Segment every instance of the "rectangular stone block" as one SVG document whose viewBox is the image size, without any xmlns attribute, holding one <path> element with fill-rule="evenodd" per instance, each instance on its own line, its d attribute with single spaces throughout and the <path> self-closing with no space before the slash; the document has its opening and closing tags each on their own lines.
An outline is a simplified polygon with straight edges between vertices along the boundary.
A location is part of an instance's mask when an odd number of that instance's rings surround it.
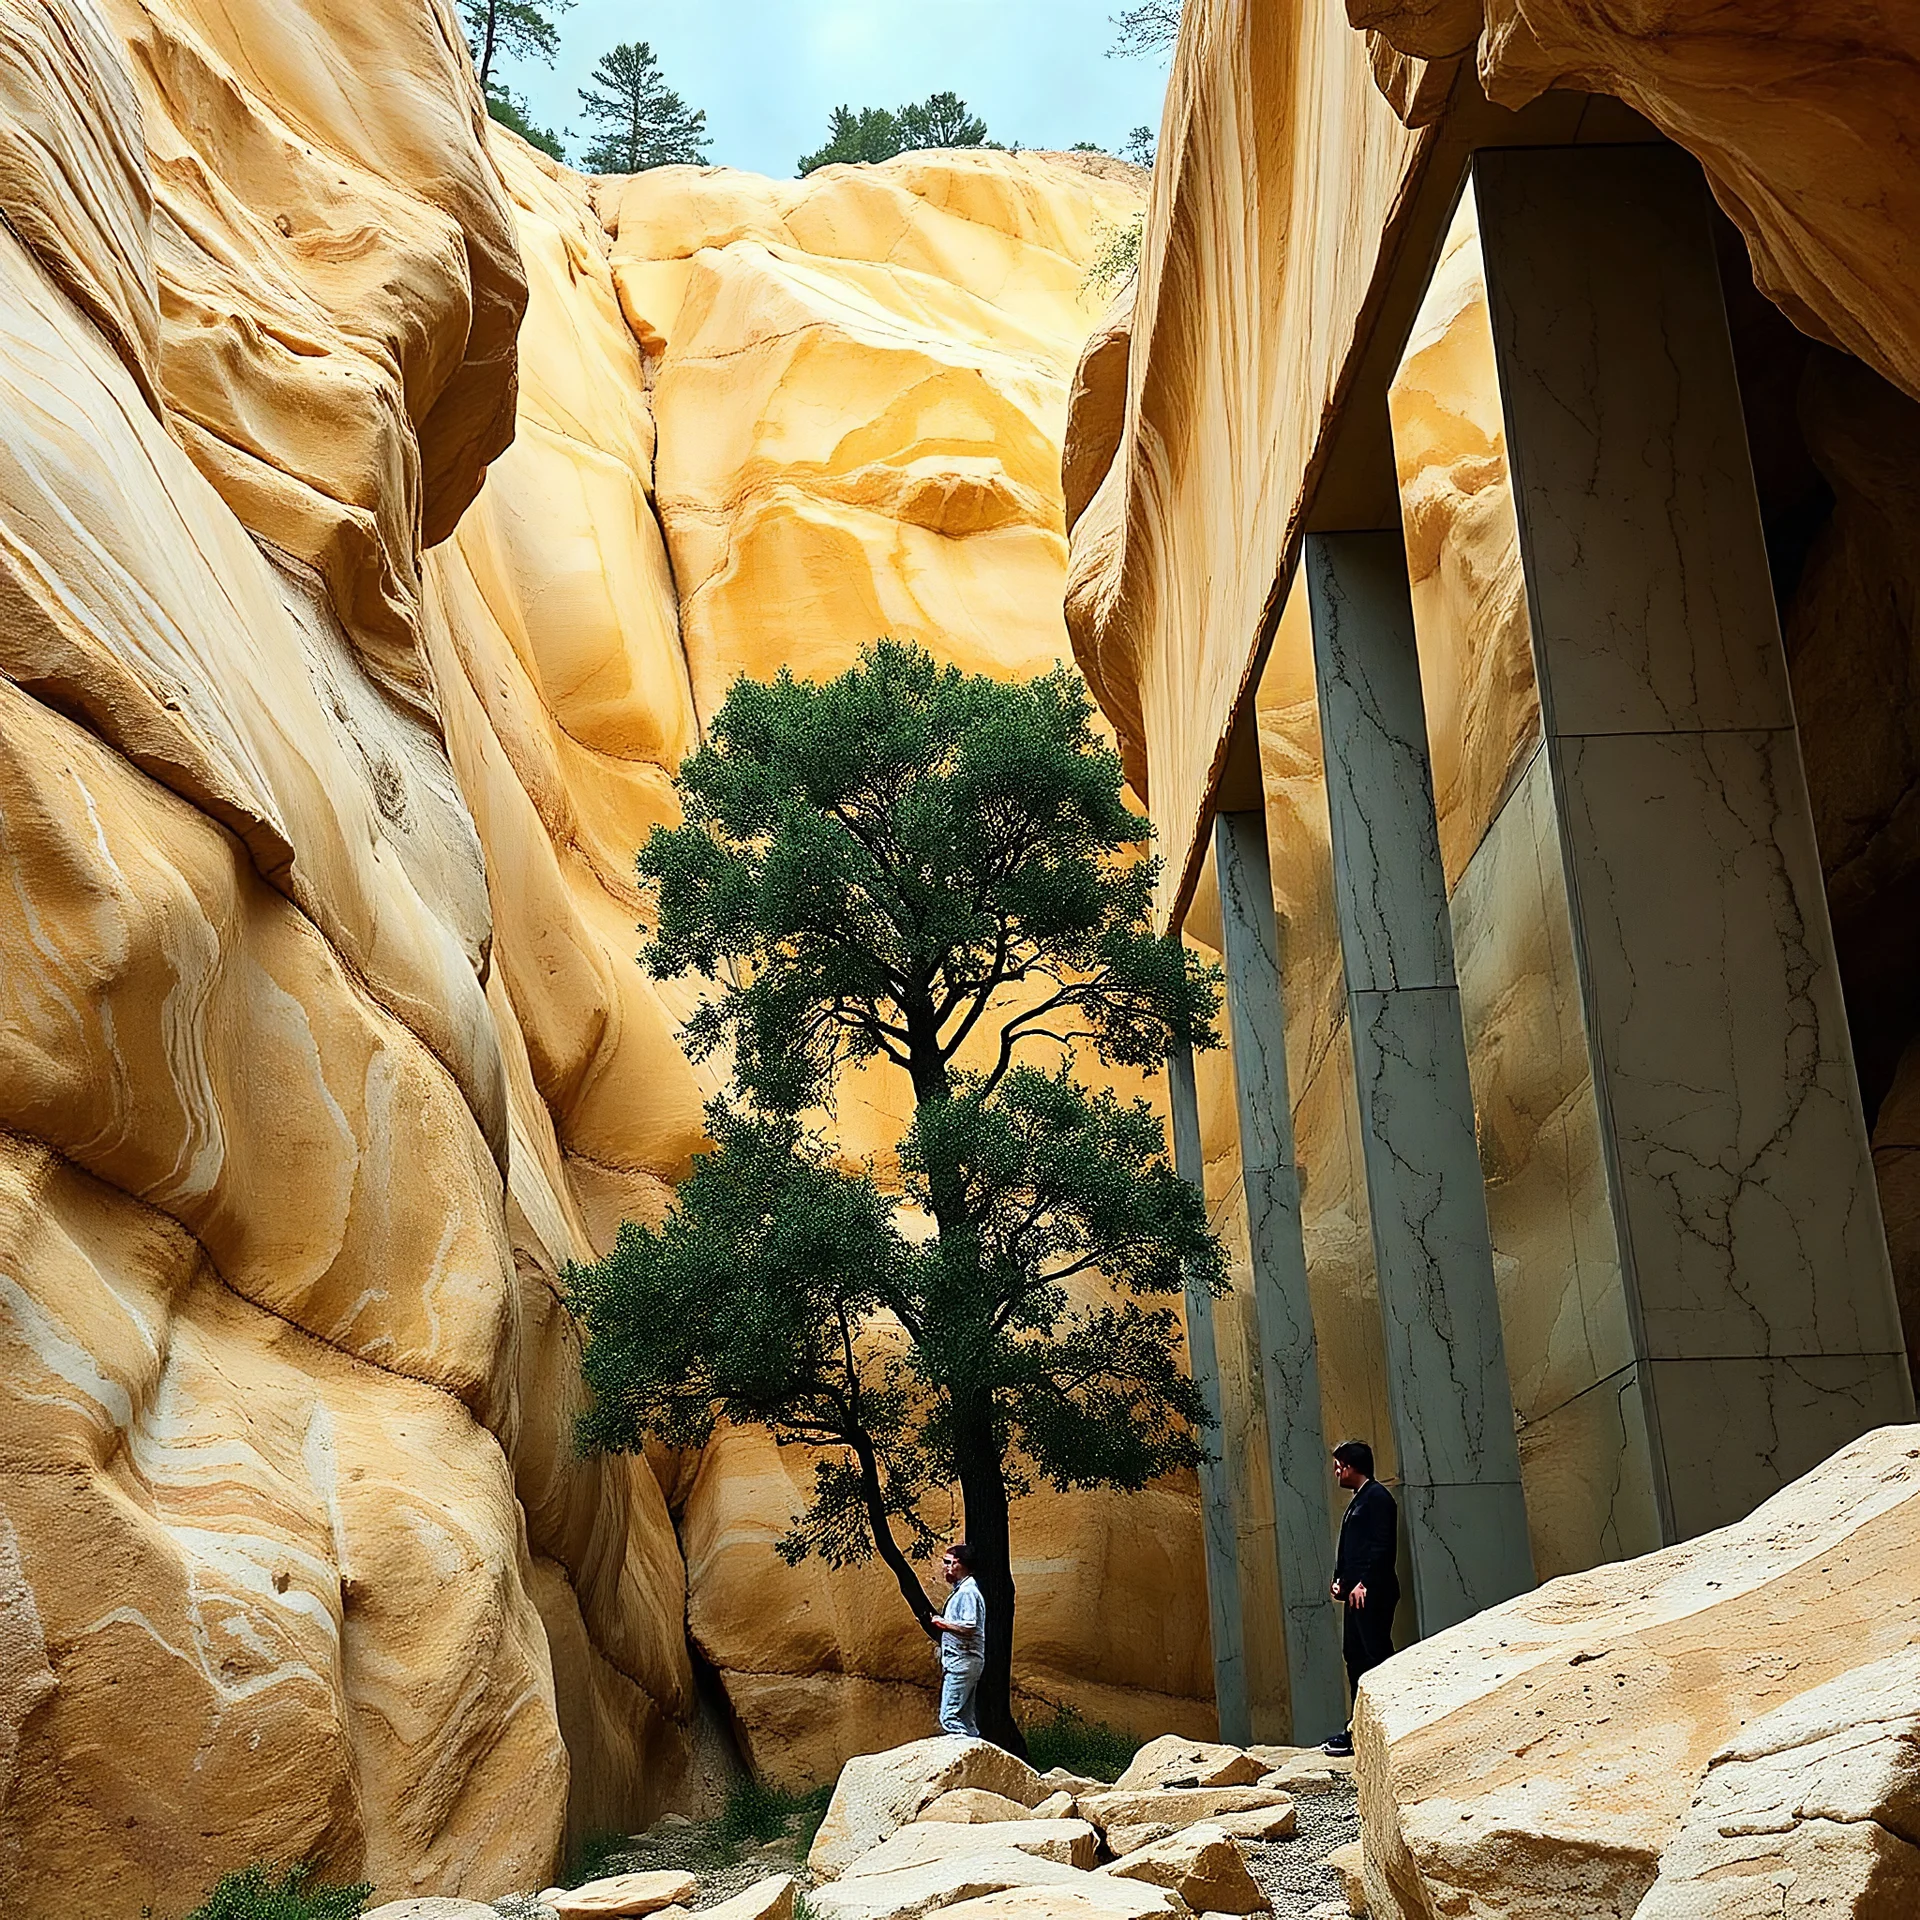
<svg viewBox="0 0 1920 1920">
<path fill-rule="evenodd" d="M 1671 146 L 1597 149 L 1517 150 L 1475 156 L 1473 187 L 1546 732 L 1564 735 L 1792 727 L 1792 710 L 1712 240 L 1707 189 L 1694 160 Z"/>
<path fill-rule="evenodd" d="M 1496 1294 L 1491 1283 L 1487 1220 L 1456 991 L 1450 988 L 1351 995 L 1358 1096 L 1378 1265 L 1392 1280 L 1380 1290 L 1391 1364 L 1389 1388 L 1404 1400 L 1396 1415 L 1402 1474 L 1408 1483 L 1468 1483 L 1480 1477 L 1489 1452 L 1510 1459 L 1512 1411 Z M 1461 1283 L 1477 1271 L 1490 1275 L 1485 1287 Z"/>
<path fill-rule="evenodd" d="M 1607 1561 L 1650 1553 L 1666 1542 L 1656 1491 L 1639 1368 L 1632 1363 L 1521 1426 L 1518 1436 L 1535 1569 L 1542 1581 Z"/>
<path fill-rule="evenodd" d="M 1658 1360 L 1645 1363 L 1660 1443 L 1673 1536 L 1684 1540 L 1743 1514 L 1856 1438 L 1876 1427 L 1912 1419 L 1904 1350 L 1880 1355 L 1746 1357 Z"/>
<path fill-rule="evenodd" d="M 1600 1035 L 1627 1243 L 1647 1356 L 1889 1351 L 1902 1344 L 1797 744 L 1791 732 L 1595 736 L 1561 743 L 1561 809 L 1580 915 L 1590 1018 Z"/>
</svg>

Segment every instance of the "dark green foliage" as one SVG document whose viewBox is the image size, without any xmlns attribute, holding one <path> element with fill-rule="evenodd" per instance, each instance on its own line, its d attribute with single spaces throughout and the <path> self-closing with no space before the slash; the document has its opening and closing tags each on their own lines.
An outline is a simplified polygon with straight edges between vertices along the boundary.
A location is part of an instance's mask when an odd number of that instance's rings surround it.
<svg viewBox="0 0 1920 1920">
<path fill-rule="evenodd" d="M 985 120 L 969 113 L 965 102 L 949 90 L 892 111 L 874 106 L 856 111 L 844 104 L 831 110 L 828 139 L 818 151 L 802 157 L 796 170 L 803 176 L 829 164 L 878 163 L 905 151 L 948 149 L 989 145 Z"/>
<path fill-rule="evenodd" d="M 1177 41 L 1182 11 L 1181 0 L 1143 0 L 1110 19 L 1117 36 L 1108 50 L 1109 57 L 1152 57 L 1169 52 Z"/>
<path fill-rule="evenodd" d="M 1150 1106 L 1076 1084 L 1074 1057 L 1153 1069 L 1175 1045 L 1215 1045 L 1213 975 L 1147 924 L 1157 869 L 1080 681 L 1065 670 L 1016 686 L 938 666 L 922 649 L 883 641 L 830 683 L 737 681 L 678 779 L 686 824 L 654 832 L 638 863 L 658 905 L 658 930 L 641 959 L 657 977 L 699 976 L 715 990 L 683 1030 L 696 1059 L 725 1050 L 738 1094 L 708 1110 L 715 1150 L 699 1159 L 662 1227 L 626 1223 L 606 1260 L 569 1274 L 592 1399 L 579 1431 L 587 1447 L 699 1446 L 720 1419 L 765 1425 L 780 1442 L 817 1448 L 814 1497 L 780 1550 L 845 1566 L 878 1550 L 923 1623 L 929 1605 L 904 1552 L 932 1547 L 927 1495 L 958 1480 L 989 1613 L 982 1725 L 1015 1742 L 1007 1696 L 1013 1599 L 1006 1532 L 1008 1495 L 1031 1483 L 1132 1488 L 1203 1459 L 1201 1400 L 1178 1364 L 1174 1298 L 1185 1283 L 1220 1285 L 1223 1262 L 1199 1197 L 1166 1163 L 1162 1125 Z M 899 1191 L 837 1161 L 802 1117 L 830 1103 L 841 1068 L 880 1058 L 906 1071 L 916 1110 L 898 1149 Z"/>
<path fill-rule="evenodd" d="M 1151 169 L 1155 163 L 1157 143 L 1157 137 L 1152 127 L 1143 123 L 1131 129 L 1121 156 L 1134 164 Z"/>
<path fill-rule="evenodd" d="M 490 117 L 557 161 L 565 163 L 566 155 L 559 136 L 552 129 L 542 129 L 530 120 L 526 103 L 523 98 L 502 87 L 492 87 L 487 90 L 486 101 Z"/>
<path fill-rule="evenodd" d="M 680 95 L 667 86 L 648 42 L 616 44 L 596 65 L 587 88 L 578 91 L 584 112 L 601 128 L 582 159 L 587 172 L 630 174 L 669 164 L 704 164 L 710 140 L 705 131 L 706 113 L 689 109 Z"/>
<path fill-rule="evenodd" d="M 188 1920 L 358 1920 L 373 1890 L 371 1883 L 331 1887 L 311 1884 L 311 1870 L 302 1864 L 291 1867 L 277 1880 L 278 1867 L 256 1864 L 226 1874 Z"/>
<path fill-rule="evenodd" d="M 458 0 L 474 62 L 483 90 L 491 96 L 495 89 L 494 64 L 499 57 L 537 58 L 551 67 L 560 45 L 556 16 L 570 9 L 574 0 Z"/>
<path fill-rule="evenodd" d="M 1213 986 L 1194 960 L 1153 935 L 1147 922 L 1158 863 L 1142 854 L 1150 828 L 1124 804 L 1118 756 L 1096 738 L 1085 687 L 1065 669 L 1020 686 L 962 674 L 912 647 L 884 641 L 836 681 L 804 687 L 785 669 L 773 683 L 737 682 L 716 717 L 709 739 L 679 770 L 686 825 L 654 833 L 638 863 L 659 897 L 659 932 L 642 957 L 657 978 L 691 973 L 729 983 L 688 1025 L 696 1059 L 730 1043 L 739 1085 L 765 1109 L 799 1113 L 823 1099 L 840 1064 L 881 1055 L 915 1073 L 915 1096 L 946 1090 L 949 1061 L 994 1003 L 1021 996 L 982 1084 L 991 1092 L 1023 1039 L 1092 1047 L 1108 1063 L 1155 1067 L 1173 1042 L 1212 1046 Z"/>
<path fill-rule="evenodd" d="M 1138 1751 L 1141 1743 L 1134 1737 L 1104 1723 L 1086 1721 L 1073 1707 L 1061 1706 L 1051 1719 L 1026 1729 L 1030 1764 L 1042 1772 L 1058 1767 L 1070 1773 L 1107 1782 L 1116 1781 Z"/>
<path fill-rule="evenodd" d="M 941 150 L 980 146 L 988 137 L 985 120 L 969 113 L 965 102 L 951 90 L 931 94 L 925 101 L 901 106 L 896 115 L 902 151 Z"/>
<path fill-rule="evenodd" d="M 896 115 L 886 108 L 867 108 L 856 111 L 843 104 L 831 110 L 828 137 L 821 148 L 800 158 L 796 172 L 802 177 L 826 165 L 876 163 L 890 159 L 902 150 Z"/>
</svg>

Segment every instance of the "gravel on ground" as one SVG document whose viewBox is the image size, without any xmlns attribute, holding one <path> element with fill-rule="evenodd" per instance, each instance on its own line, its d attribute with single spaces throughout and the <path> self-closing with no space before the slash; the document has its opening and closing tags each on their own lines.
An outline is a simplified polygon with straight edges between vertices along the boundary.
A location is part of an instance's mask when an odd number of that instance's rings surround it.
<svg viewBox="0 0 1920 1920">
<path fill-rule="evenodd" d="M 1297 1833 L 1291 1839 L 1253 1846 L 1246 1851 L 1250 1872 L 1272 1903 L 1276 1920 L 1301 1920 L 1329 1902 L 1345 1913 L 1345 1897 L 1337 1874 L 1324 1864 L 1328 1854 L 1360 1837 L 1357 1799 L 1350 1781 L 1342 1780 L 1333 1792 L 1295 1796 Z"/>
</svg>

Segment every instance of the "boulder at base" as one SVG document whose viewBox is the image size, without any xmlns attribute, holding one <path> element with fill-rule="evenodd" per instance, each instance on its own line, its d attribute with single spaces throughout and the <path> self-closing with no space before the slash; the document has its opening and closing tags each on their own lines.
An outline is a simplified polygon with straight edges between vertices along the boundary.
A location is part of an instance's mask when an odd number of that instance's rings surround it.
<svg viewBox="0 0 1920 1920">
<path fill-rule="evenodd" d="M 824 1820 L 810 1850 L 808 1863 L 817 1881 L 832 1881 L 857 1857 L 872 1850 L 946 1793 L 965 1788 L 984 1789 L 1032 1808 L 1053 1790 L 1034 1770 L 1010 1753 L 983 1740 L 954 1736 L 937 1736 L 878 1753 L 856 1756 L 843 1766 Z"/>
<path fill-rule="evenodd" d="M 1117 1824 L 1107 1828 L 1104 1836 L 1107 1848 L 1115 1857 L 1124 1857 L 1180 1830 L 1167 1822 L 1150 1822 L 1136 1825 Z"/>
<path fill-rule="evenodd" d="M 1206 1823 L 1222 1831 L 1235 1840 L 1245 1842 L 1269 1842 L 1291 1837 L 1296 1833 L 1297 1819 L 1292 1800 L 1288 1798 L 1278 1805 L 1241 1813 L 1223 1814 Z"/>
<path fill-rule="evenodd" d="M 1041 1810 L 1056 1800 L 1064 1800 L 1071 1807 L 1071 1796 L 1055 1794 L 1034 1809 L 1004 1795 L 977 1788 L 965 1788 L 942 1794 L 916 1817 L 920 1822 L 970 1824 L 1025 1820 L 1031 1817 L 1052 1817 Z"/>
<path fill-rule="evenodd" d="M 1117 1826 L 1160 1824 L 1177 1829 L 1226 1814 L 1249 1812 L 1288 1804 L 1288 1795 L 1255 1787 L 1231 1787 L 1122 1791 L 1117 1789 L 1078 1796 L 1079 1815 L 1106 1832 Z"/>
<path fill-rule="evenodd" d="M 1364 1858 L 1362 1841 L 1353 1841 L 1335 1850 L 1326 1857 L 1325 1865 L 1339 1880 L 1345 1900 L 1345 1910 L 1357 1920 L 1365 1920 L 1368 1911 L 1364 1882 Z"/>
<path fill-rule="evenodd" d="M 1238 1844 L 1218 1827 L 1200 1822 L 1141 1848 L 1102 1870 L 1102 1875 L 1148 1882 L 1172 1890 L 1196 1913 L 1252 1914 L 1267 1909 L 1269 1901 L 1252 1876 Z"/>
<path fill-rule="evenodd" d="M 1716 1754 L 1662 1860 L 1658 1879 L 1636 1912 L 1636 1920 L 1768 1920 L 1845 1914 L 1849 1920 L 1909 1920 L 1920 1914 L 1920 1645 L 1804 1694 L 1744 1729 Z"/>
<path fill-rule="evenodd" d="M 1031 1810 L 1032 1817 L 1039 1819 L 1070 1819 L 1076 1817 L 1076 1804 L 1074 1794 L 1064 1791 L 1055 1791 Z"/>
<path fill-rule="evenodd" d="M 793 1920 L 797 1883 L 791 1875 L 780 1874 L 758 1882 L 741 1893 L 701 1911 L 701 1920 Z M 668 1916 L 677 1910 L 669 1909 Z"/>
<path fill-rule="evenodd" d="M 1256 1785 L 1267 1768 L 1256 1758 L 1234 1746 L 1190 1741 L 1176 1735 L 1164 1735 L 1143 1746 L 1114 1785 L 1120 1790 L 1185 1787 L 1213 1788 Z"/>
<path fill-rule="evenodd" d="M 361 1920 L 498 1920 L 498 1913 L 494 1907 L 458 1897 L 427 1896 L 402 1900 L 367 1910 Z"/>
<path fill-rule="evenodd" d="M 848 1873 L 809 1892 L 806 1907 L 812 1920 L 919 1920 L 923 1914 L 1005 1890 L 1086 1881 L 1099 1877 L 1011 1847 L 989 1847 L 875 1874 Z M 944 1831 L 963 1834 L 975 1830 L 953 1827 Z M 937 1832 L 943 1829 L 925 1828 L 917 1832 Z"/>
<path fill-rule="evenodd" d="M 594 1880 L 572 1890 L 550 1889 L 539 1897 L 563 1920 L 599 1920 L 603 1916 L 648 1916 L 670 1907 L 687 1905 L 696 1897 L 698 1883 L 692 1875 L 673 1871 L 647 1871 L 610 1876 Z"/>
<path fill-rule="evenodd" d="M 1265 1768 L 1256 1785 L 1297 1795 L 1332 1792 L 1340 1778 L 1352 1776 L 1353 1757 L 1329 1755 L 1318 1749 L 1274 1746 L 1253 1746 L 1246 1751 Z"/>
<path fill-rule="evenodd" d="M 841 1877 L 848 1880 L 959 1859 L 990 1850 L 1013 1850 L 1083 1870 L 1092 1869 L 1098 1855 L 1099 1839 L 1091 1825 L 1079 1820 L 1026 1820 L 979 1823 L 919 1822 L 899 1829 L 882 1844 L 847 1865 Z"/>
<path fill-rule="evenodd" d="M 1737 1524 L 1645 1557 L 1561 1578 L 1412 1646 L 1366 1676 L 1354 1719 L 1368 1900 L 1374 1920 L 1429 1920 L 1494 1912 L 1510 1920 L 1635 1913 L 1646 1899 L 1712 1765 L 1729 1770 L 1716 1795 L 1760 1779 L 1768 1741 L 1796 1738 L 1790 1704 L 1808 1698 L 1809 1724 L 1844 1711 L 1848 1681 L 1920 1644 L 1920 1426 L 1884 1427 L 1847 1447 Z M 1859 1916 L 1863 1881 L 1824 1886 L 1822 1914 Z M 1822 1857 L 1821 1873 L 1879 1873 L 1865 1850 Z M 1741 1908 L 1698 1904 L 1668 1908 L 1720 1920 Z M 1725 1879 L 1701 1885 L 1701 1899 L 1730 1897 Z M 1819 1794 L 1803 1810 L 1821 1821 Z"/>
<path fill-rule="evenodd" d="M 1035 1887 L 1020 1888 L 957 1904 L 944 1910 L 941 1920 L 1187 1920 L 1187 1911 L 1172 1891 L 1147 1882 L 1122 1880 L 1098 1872 Z"/>
</svg>

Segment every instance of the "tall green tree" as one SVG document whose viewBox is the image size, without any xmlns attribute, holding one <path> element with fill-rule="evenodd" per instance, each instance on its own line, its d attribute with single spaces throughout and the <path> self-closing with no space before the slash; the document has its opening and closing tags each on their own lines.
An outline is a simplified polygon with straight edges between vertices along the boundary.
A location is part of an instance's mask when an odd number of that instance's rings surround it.
<svg viewBox="0 0 1920 1920">
<path fill-rule="evenodd" d="M 690 109 L 680 95 L 667 85 L 648 42 L 618 44 L 601 57 L 580 97 L 584 111 L 602 129 L 583 157 L 589 172 L 629 174 L 671 164 L 705 164 L 708 140 L 705 112 Z"/>
<path fill-rule="evenodd" d="M 898 121 L 893 112 L 885 108 L 866 108 L 856 111 L 843 104 L 831 110 L 828 136 L 822 147 L 800 158 L 796 171 L 801 177 L 831 164 L 877 163 L 892 158 L 902 150 Z"/>
<path fill-rule="evenodd" d="M 460 0 L 460 10 L 466 26 L 469 44 L 483 91 L 490 91 L 495 84 L 495 62 L 502 57 L 537 58 L 551 67 L 559 46 L 557 16 L 570 9 L 574 0 Z"/>
<path fill-rule="evenodd" d="M 989 145 L 986 121 L 970 113 L 964 100 L 949 90 L 892 110 L 872 106 L 856 111 L 844 105 L 832 109 L 827 140 L 819 150 L 801 157 L 796 171 L 803 176 L 829 164 L 878 163 L 903 152 Z"/>
<path fill-rule="evenodd" d="M 1078 1083 L 1076 1058 L 1151 1069 L 1177 1044 L 1216 1044 L 1214 976 L 1148 926 L 1157 866 L 1079 680 L 1063 670 L 1019 686 L 941 668 L 921 649 L 883 641 L 832 682 L 736 682 L 678 780 L 686 823 L 654 832 L 638 861 L 659 916 L 642 961 L 657 978 L 699 976 L 712 991 L 684 1029 L 692 1054 L 730 1058 L 733 1094 L 709 1110 L 712 1140 L 660 1228 L 627 1222 L 606 1260 L 570 1272 L 592 1402 L 580 1435 L 591 1448 L 700 1444 L 720 1418 L 757 1423 L 817 1453 L 813 1497 L 780 1550 L 842 1566 L 878 1551 L 923 1625 L 931 1611 L 910 1560 L 933 1541 L 928 1496 L 957 1483 L 987 1605 L 987 1662 L 977 1703 L 983 1732 L 1020 1751 L 1009 1691 L 1015 1617 L 1008 1502 L 1028 1486 L 1135 1488 L 1204 1457 L 1202 1403 L 1179 1363 L 1174 1297 L 1187 1276 L 1217 1286 L 1223 1265 L 1198 1196 L 1167 1164 L 1162 1126 L 1150 1107 Z M 903 1072 L 914 1100 L 894 1179 L 846 1166 L 808 1126 L 848 1067 L 881 1060 Z"/>
<path fill-rule="evenodd" d="M 940 150 L 980 146 L 988 139 L 985 120 L 970 113 L 965 102 L 953 91 L 933 93 L 925 101 L 902 106 L 896 114 L 903 151 Z"/>
<path fill-rule="evenodd" d="M 469 45 L 490 117 L 558 160 L 566 156 L 557 133 L 533 123 L 525 99 L 510 88 L 497 69 L 501 59 L 537 58 L 551 67 L 559 47 L 558 16 L 569 10 L 575 0 L 459 0 Z"/>
</svg>

